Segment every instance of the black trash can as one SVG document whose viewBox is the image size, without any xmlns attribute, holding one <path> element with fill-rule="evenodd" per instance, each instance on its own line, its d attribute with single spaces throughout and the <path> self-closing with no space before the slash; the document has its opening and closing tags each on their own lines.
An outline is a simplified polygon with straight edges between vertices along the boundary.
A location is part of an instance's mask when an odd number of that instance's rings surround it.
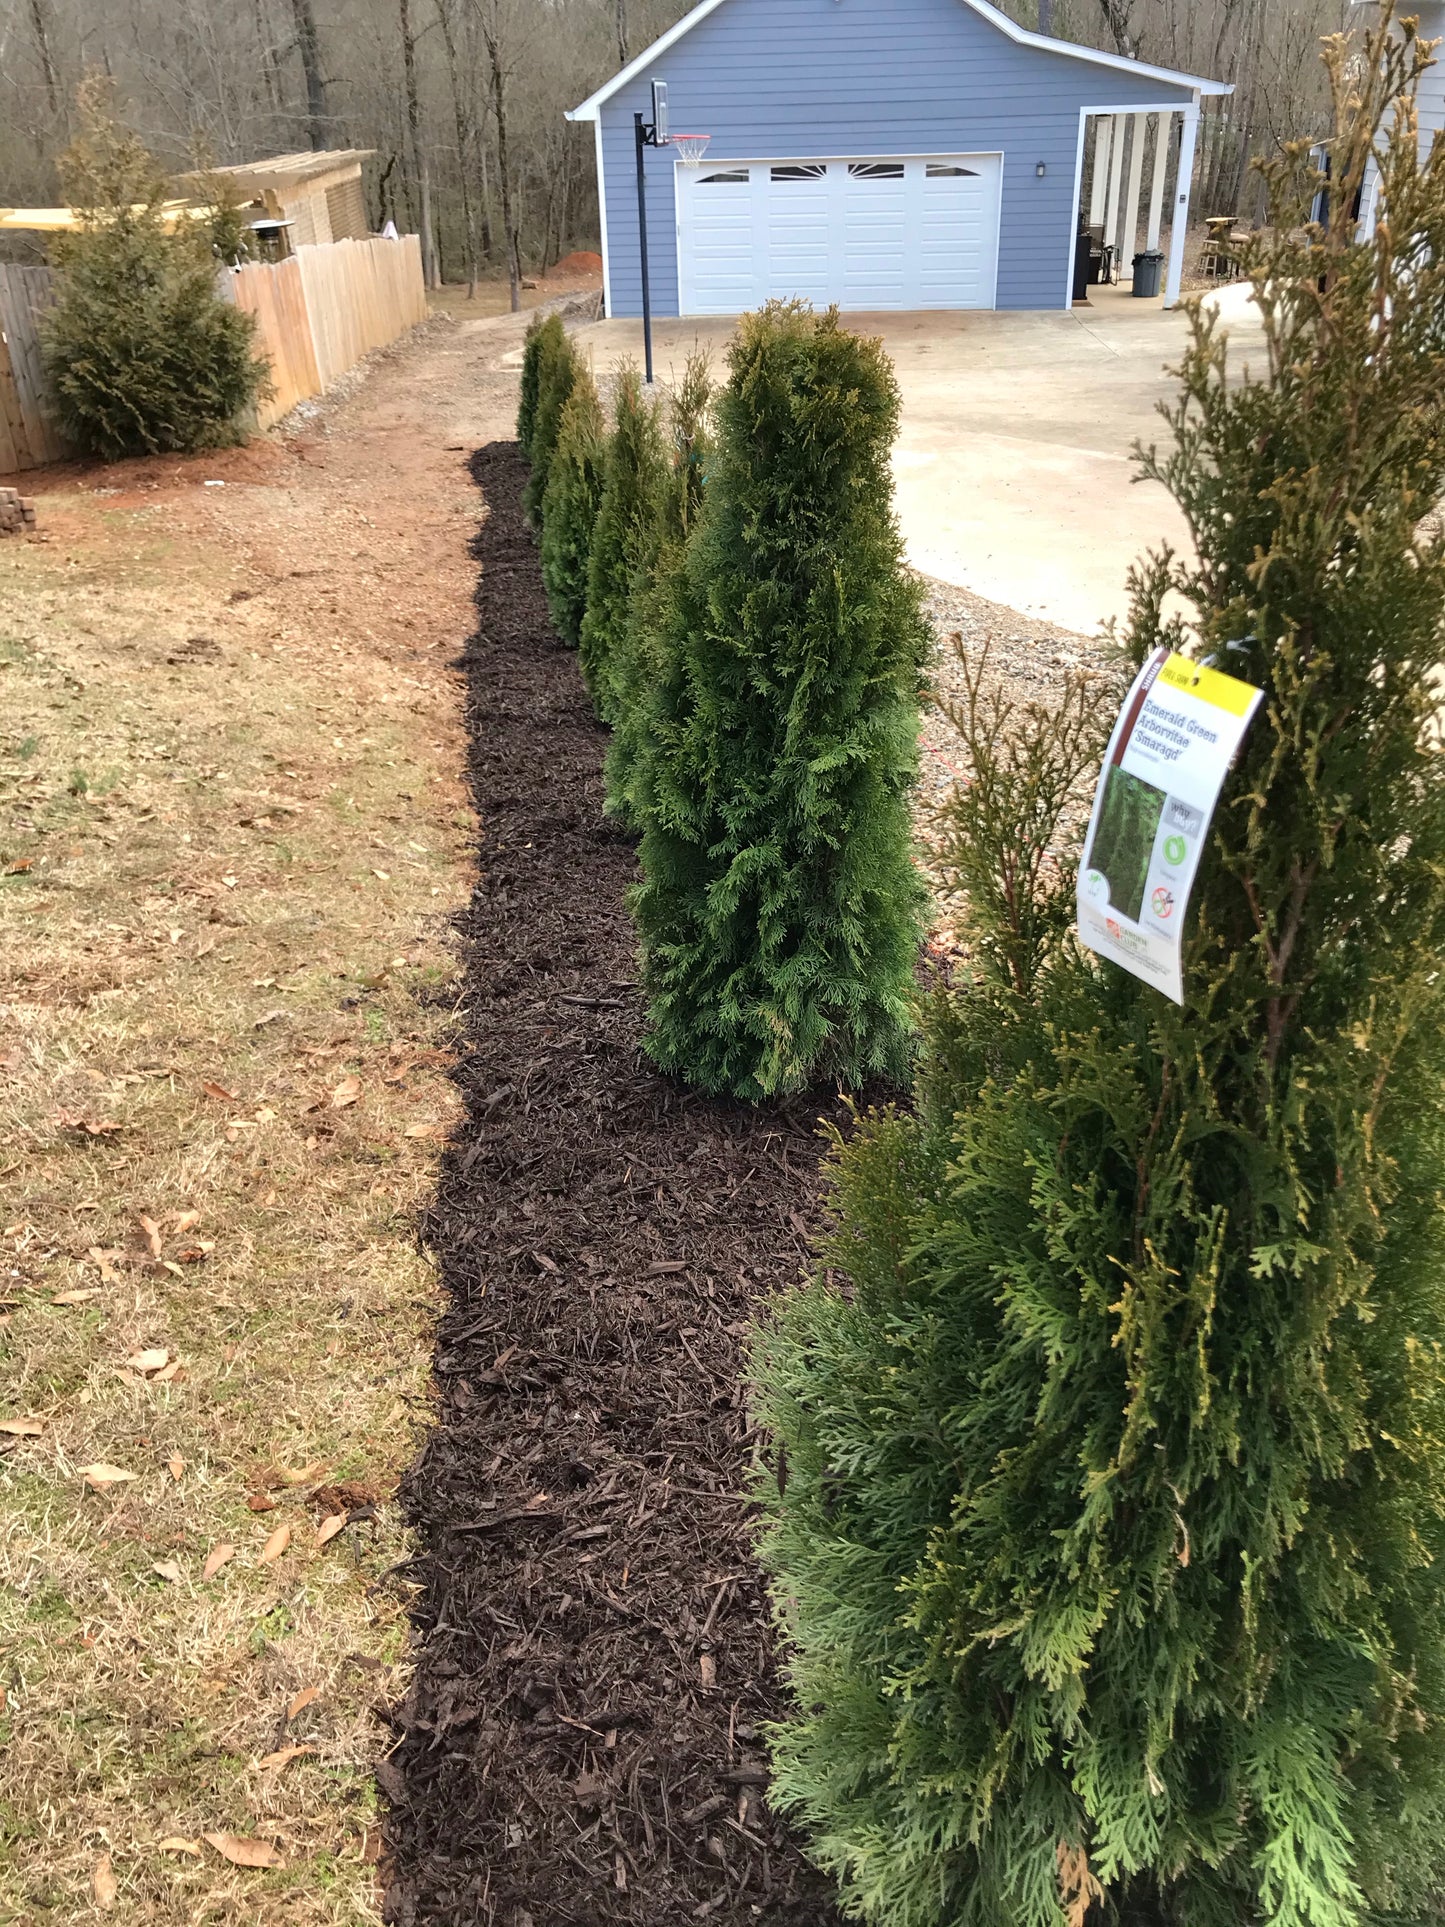
<svg viewBox="0 0 1445 1927">
<path fill-rule="evenodd" d="M 1087 227 L 1082 227 L 1076 235 L 1073 268 L 1072 299 L 1076 302 L 1087 300 L 1087 289 L 1091 278 L 1090 274 L 1092 239 Z"/>
<path fill-rule="evenodd" d="M 1133 256 L 1133 272 L 1132 295 L 1141 298 L 1152 298 L 1158 296 L 1161 290 L 1166 255 L 1160 250 L 1145 250 Z"/>
</svg>

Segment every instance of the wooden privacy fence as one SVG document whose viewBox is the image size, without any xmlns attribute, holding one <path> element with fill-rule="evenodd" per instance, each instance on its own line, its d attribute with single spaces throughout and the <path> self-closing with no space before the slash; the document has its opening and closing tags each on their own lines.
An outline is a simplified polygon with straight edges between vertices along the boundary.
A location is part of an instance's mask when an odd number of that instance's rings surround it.
<svg viewBox="0 0 1445 1927">
<path fill-rule="evenodd" d="M 259 426 L 268 427 L 306 397 L 322 393 L 369 351 L 390 342 L 427 316 L 419 237 L 410 234 L 397 240 L 353 239 L 302 247 L 295 256 L 275 264 L 249 264 L 225 277 L 237 305 L 256 316 L 258 349 L 270 358 L 275 394 L 258 408 Z"/>
<path fill-rule="evenodd" d="M 34 468 L 63 458 L 69 451 L 50 414 L 41 360 L 37 320 L 51 299 L 51 274 L 46 267 L 0 264 L 0 474 Z"/>
</svg>

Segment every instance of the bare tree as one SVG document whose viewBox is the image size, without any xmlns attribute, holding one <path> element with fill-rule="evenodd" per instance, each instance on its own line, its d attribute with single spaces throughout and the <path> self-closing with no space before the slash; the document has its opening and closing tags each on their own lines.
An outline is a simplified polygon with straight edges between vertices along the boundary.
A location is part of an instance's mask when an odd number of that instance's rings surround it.
<svg viewBox="0 0 1445 1927">
<path fill-rule="evenodd" d="M 319 151 L 327 145 L 328 121 L 326 85 L 322 69 L 319 39 L 312 0 L 291 0 L 295 24 L 297 49 L 301 60 L 306 87 L 309 143 L 312 149 Z"/>
</svg>

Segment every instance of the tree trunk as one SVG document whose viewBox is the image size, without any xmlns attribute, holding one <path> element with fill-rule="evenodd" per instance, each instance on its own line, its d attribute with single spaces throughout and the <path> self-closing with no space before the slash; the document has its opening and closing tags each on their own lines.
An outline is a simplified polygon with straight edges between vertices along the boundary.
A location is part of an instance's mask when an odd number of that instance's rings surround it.
<svg viewBox="0 0 1445 1927">
<path fill-rule="evenodd" d="M 48 107 L 53 117 L 58 117 L 61 110 L 61 99 L 59 78 L 50 39 L 49 7 L 46 0 L 30 0 L 30 11 L 45 84 Z M 623 3 L 619 0 L 619 9 Z"/>
<path fill-rule="evenodd" d="M 450 0 L 437 0 L 437 14 L 447 58 L 457 142 L 469 300 L 475 299 L 477 279 L 477 221 L 471 183 L 470 160 L 476 146 L 476 125 L 468 104 L 469 98 L 462 86 Z"/>
<path fill-rule="evenodd" d="M 626 67 L 629 58 L 628 45 L 627 0 L 616 0 L 615 14 L 616 36 L 619 67 Z"/>
<path fill-rule="evenodd" d="M 418 215 L 424 283 L 427 288 L 436 287 L 435 239 L 431 229 L 430 183 L 422 145 L 420 108 L 416 56 L 416 37 L 412 27 L 411 0 L 398 0 L 398 14 L 402 44 L 406 115 L 412 170 L 418 185 L 419 206 Z"/>
<path fill-rule="evenodd" d="M 319 39 L 312 0 L 292 0 L 298 50 L 302 63 L 307 95 L 308 137 L 313 152 L 326 147 L 328 117 L 325 80 L 321 68 Z"/>
<path fill-rule="evenodd" d="M 505 77 L 496 4 L 492 1 L 490 12 L 483 20 L 482 29 L 490 66 L 492 104 L 497 133 L 498 165 L 504 234 L 509 278 L 511 312 L 519 312 L 521 305 L 521 270 L 519 234 L 509 161 Z"/>
</svg>

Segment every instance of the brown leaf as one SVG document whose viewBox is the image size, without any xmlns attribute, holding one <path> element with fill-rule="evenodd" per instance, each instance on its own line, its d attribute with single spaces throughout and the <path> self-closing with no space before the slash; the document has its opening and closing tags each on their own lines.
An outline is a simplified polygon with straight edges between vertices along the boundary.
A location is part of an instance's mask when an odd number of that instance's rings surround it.
<svg viewBox="0 0 1445 1927">
<path fill-rule="evenodd" d="M 170 1354 L 166 1348 L 147 1348 L 133 1354 L 124 1361 L 127 1368 L 142 1375 L 158 1372 L 170 1362 Z"/>
<path fill-rule="evenodd" d="M 33 860 L 28 858 L 16 860 L 6 867 L 5 875 L 21 875 L 30 872 L 33 867 Z"/>
<path fill-rule="evenodd" d="M 217 1081 L 207 1079 L 203 1081 L 201 1088 L 204 1093 L 220 1101 L 228 1102 L 233 1101 L 238 1097 L 239 1093 L 228 1089 Z"/>
<path fill-rule="evenodd" d="M 670 1260 L 658 1260 L 648 1264 L 648 1276 L 678 1273 L 685 1271 L 687 1267 L 686 1261 Z"/>
<path fill-rule="evenodd" d="M 235 1545 L 223 1542 L 214 1546 L 208 1555 L 202 1570 L 202 1581 L 209 1581 L 235 1554 Z"/>
<path fill-rule="evenodd" d="M 1102 1887 L 1090 1869 L 1086 1850 L 1083 1846 L 1071 1847 L 1061 1839 L 1055 1847 L 1060 1887 L 1060 1900 L 1070 1927 L 1083 1927 L 1087 1913 L 1094 1902 L 1104 1897 Z"/>
<path fill-rule="evenodd" d="M 215 1248 L 215 1241 L 203 1241 L 185 1245 L 175 1250 L 175 1257 L 179 1264 L 191 1264 L 203 1261 Z"/>
<path fill-rule="evenodd" d="M 184 1376 L 184 1369 L 179 1360 L 173 1359 L 163 1368 L 153 1375 L 151 1382 L 158 1384 L 171 1382 L 179 1376 Z"/>
<path fill-rule="evenodd" d="M 262 1513 L 276 1509 L 276 1504 L 262 1492 L 253 1492 L 248 1494 L 246 1502 L 248 1509 L 254 1513 Z"/>
<path fill-rule="evenodd" d="M 154 1573 L 171 1583 L 183 1583 L 184 1575 L 178 1564 L 174 1560 L 153 1564 L 152 1569 Z"/>
<path fill-rule="evenodd" d="M 438 1141 L 445 1141 L 448 1134 L 445 1125 L 430 1123 L 418 1123 L 405 1128 L 404 1137 L 412 1139 L 428 1139 Z"/>
<path fill-rule="evenodd" d="M 0 1420 L 0 1433 L 23 1437 L 33 1437 L 41 1435 L 44 1429 L 45 1421 L 38 1417 L 29 1416 Z"/>
<path fill-rule="evenodd" d="M 279 1749 L 262 1757 L 257 1764 L 262 1768 L 281 1770 L 294 1759 L 318 1751 L 314 1746 L 303 1744 L 296 1744 Z"/>
<path fill-rule="evenodd" d="M 241 1837 L 232 1834 L 207 1832 L 203 1837 L 215 1850 L 233 1864 L 250 1868 L 271 1868 L 280 1867 L 283 1863 L 273 1844 L 258 1839 Z"/>
<path fill-rule="evenodd" d="M 142 1213 L 137 1213 L 137 1222 L 146 1236 L 151 1255 L 155 1259 L 160 1260 L 162 1253 L 162 1236 L 159 1226 L 153 1219 Z"/>
<path fill-rule="evenodd" d="M 177 1852 L 200 1857 L 201 1852 L 201 1841 L 197 1839 L 190 1839 L 180 1836 L 168 1836 L 157 1843 L 157 1850 L 165 1852 Z"/>
<path fill-rule="evenodd" d="M 701 1684 L 706 1687 L 713 1687 L 716 1683 L 716 1666 L 713 1656 L 705 1652 L 699 1655 L 699 1669 Z"/>
<path fill-rule="evenodd" d="M 124 1128 L 119 1122 L 99 1119 L 61 1108 L 55 1115 L 54 1122 L 60 1128 L 76 1130 L 92 1137 L 118 1132 Z"/>
<path fill-rule="evenodd" d="M 99 1267 L 104 1283 L 114 1282 L 118 1276 L 113 1263 L 123 1256 L 121 1249 L 108 1249 L 97 1247 L 89 1247 L 87 1254 L 88 1258 Z"/>
<path fill-rule="evenodd" d="M 118 1893 L 118 1885 L 114 1872 L 111 1856 L 108 1852 L 100 1855 L 94 1866 L 92 1874 L 92 1887 L 97 1906 L 103 1911 L 110 1911 L 114 1906 Z"/>
<path fill-rule="evenodd" d="M 312 1686 L 302 1690 L 292 1699 L 287 1708 L 286 1717 L 288 1721 L 292 1720 L 303 1710 L 319 1697 L 320 1687 Z"/>
<path fill-rule="evenodd" d="M 179 1481 L 185 1471 L 185 1461 L 178 1455 L 173 1455 L 166 1463 L 174 1481 Z"/>
<path fill-rule="evenodd" d="M 201 1212 L 193 1209 L 175 1214 L 172 1221 L 172 1235 L 176 1237 L 193 1226 L 200 1220 Z"/>
<path fill-rule="evenodd" d="M 76 1288 L 55 1294 L 50 1300 L 50 1304 L 63 1305 L 74 1305 L 84 1303 L 95 1297 L 102 1295 L 100 1287 Z"/>
<path fill-rule="evenodd" d="M 115 1484 L 136 1480 L 140 1475 L 132 1471 L 103 1462 L 96 1462 L 80 1469 L 81 1475 L 96 1491 L 103 1491 Z"/>
<path fill-rule="evenodd" d="M 349 1513 L 337 1513 L 329 1516 L 321 1522 L 317 1529 L 316 1540 L 318 1547 L 323 1545 L 342 1531 L 348 1522 Z"/>
<path fill-rule="evenodd" d="M 361 1082 L 357 1076 L 348 1076 L 331 1092 L 330 1107 L 336 1109 L 345 1108 L 357 1102 L 361 1093 Z"/>
<path fill-rule="evenodd" d="M 259 1564 L 272 1564 L 283 1555 L 289 1546 L 291 1537 L 291 1528 L 289 1524 L 281 1524 L 267 1539 L 259 1556 Z"/>
</svg>

